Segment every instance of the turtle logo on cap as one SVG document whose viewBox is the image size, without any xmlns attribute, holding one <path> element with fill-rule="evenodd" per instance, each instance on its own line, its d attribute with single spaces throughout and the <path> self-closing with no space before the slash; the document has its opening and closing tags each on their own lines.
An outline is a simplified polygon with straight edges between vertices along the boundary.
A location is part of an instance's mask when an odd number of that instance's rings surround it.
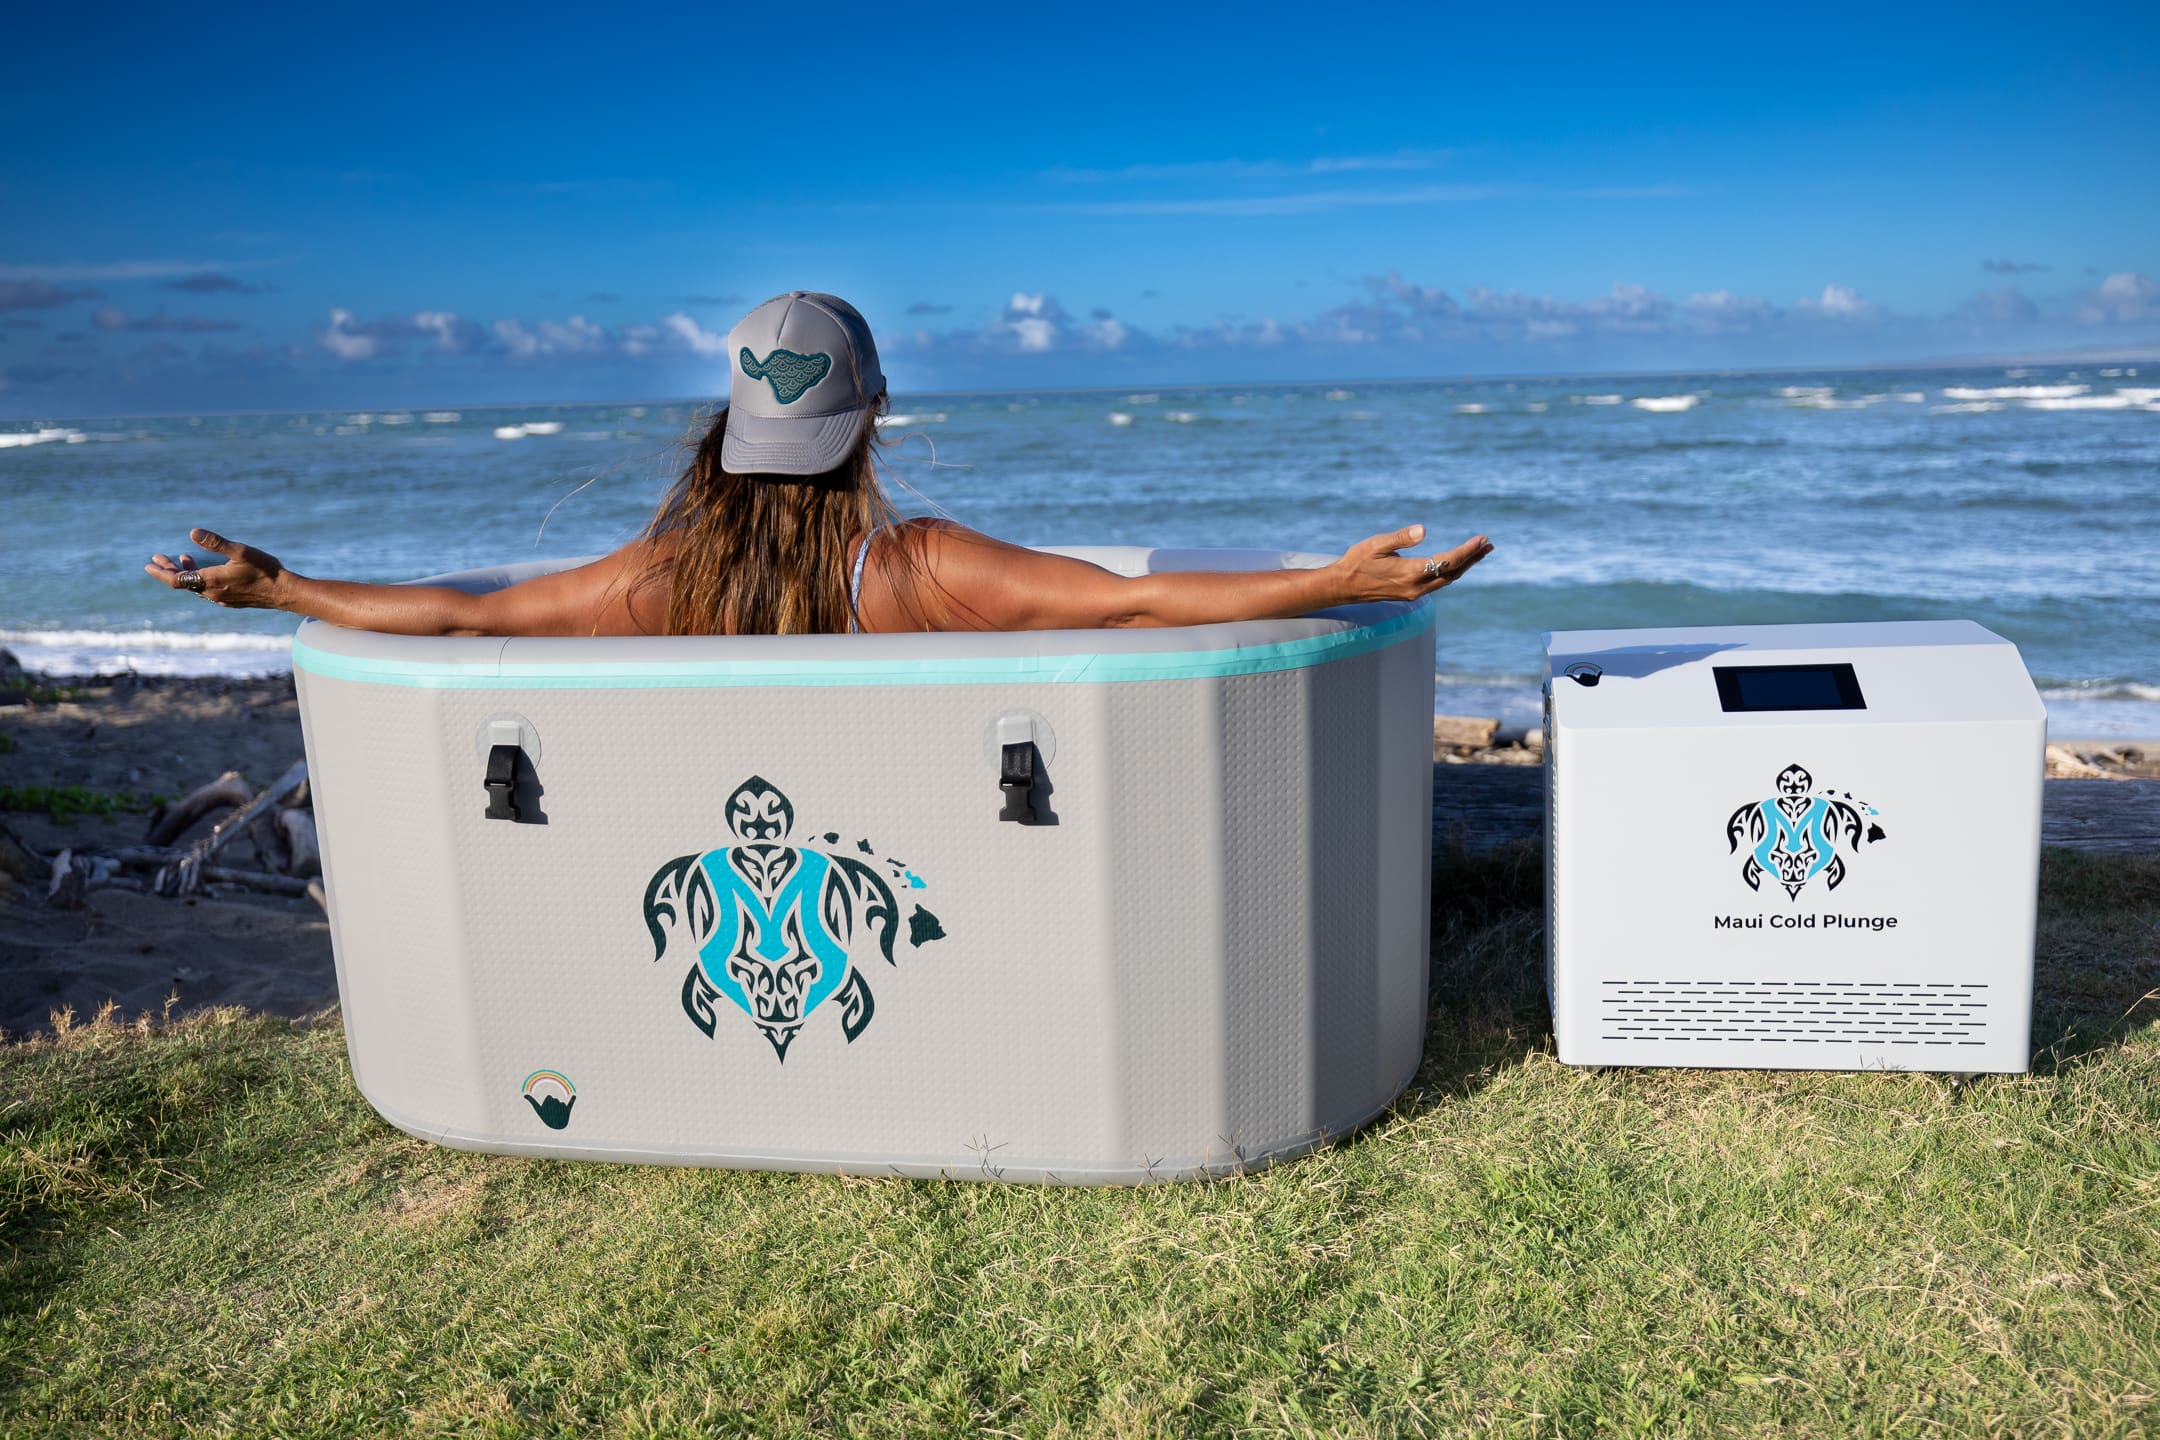
<svg viewBox="0 0 2160 1440">
<path fill-rule="evenodd" d="M 739 353 L 739 364 L 744 373 L 753 380 L 764 379 L 771 385 L 776 399 L 783 405 L 791 404 L 829 375 L 833 363 L 829 354 L 821 353 L 804 355 L 777 347 L 762 361 L 757 360 L 750 348 L 744 346 Z"/>
</svg>

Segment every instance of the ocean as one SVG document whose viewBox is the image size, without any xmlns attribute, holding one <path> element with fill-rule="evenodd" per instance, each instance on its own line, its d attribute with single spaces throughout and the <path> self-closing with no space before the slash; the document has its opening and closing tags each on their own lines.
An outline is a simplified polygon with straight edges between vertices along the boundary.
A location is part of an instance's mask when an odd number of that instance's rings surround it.
<svg viewBox="0 0 2160 1440">
<path fill-rule="evenodd" d="M 2045 697 L 2056 736 L 2160 737 L 2160 367 L 2082 365 L 1796 373 L 899 396 L 886 432 L 903 502 L 1024 544 L 1100 543 L 1328 550 L 1418 520 L 1441 547 L 1482 530 L 1498 550 L 1440 602 L 1439 710 L 1532 721 L 1543 629 L 1965 617 L 2015 640 Z M 139 568 L 152 551 L 178 551 L 196 523 L 270 550 L 304 573 L 386 581 L 520 559 L 598 553 L 633 536 L 676 468 L 696 403 L 648 403 L 65 420 L 0 425 L 0 507 L 19 546 L 0 594 L 0 642 L 42 673 L 270 673 L 287 668 L 288 616 L 219 610 L 156 585 Z"/>
</svg>

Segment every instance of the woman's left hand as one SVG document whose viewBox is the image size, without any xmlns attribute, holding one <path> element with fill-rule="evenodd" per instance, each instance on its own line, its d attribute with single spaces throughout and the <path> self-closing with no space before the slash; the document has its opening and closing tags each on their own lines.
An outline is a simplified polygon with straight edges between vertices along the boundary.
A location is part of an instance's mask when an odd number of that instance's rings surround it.
<svg viewBox="0 0 2160 1440">
<path fill-rule="evenodd" d="M 1423 525 L 1413 525 L 1400 531 L 1373 536 L 1349 548 L 1328 570 L 1338 578 L 1342 594 L 1351 602 L 1416 600 L 1455 582 L 1494 549 L 1485 535 L 1476 535 L 1451 550 L 1433 557 L 1404 557 L 1398 551 L 1423 542 L 1426 531 Z"/>
<path fill-rule="evenodd" d="M 267 552 L 228 540 L 212 532 L 198 528 L 191 531 L 190 540 L 224 559 L 222 564 L 199 570 L 194 556 L 184 551 L 177 558 L 157 553 L 144 568 L 148 574 L 172 588 L 198 594 L 228 608 L 281 608 L 280 597 L 287 574 L 278 560 Z"/>
</svg>

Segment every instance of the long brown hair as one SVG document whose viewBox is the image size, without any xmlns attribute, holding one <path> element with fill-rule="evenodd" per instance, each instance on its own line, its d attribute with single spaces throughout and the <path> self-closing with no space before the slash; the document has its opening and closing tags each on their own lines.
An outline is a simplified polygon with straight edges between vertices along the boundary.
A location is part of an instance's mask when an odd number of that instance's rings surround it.
<svg viewBox="0 0 2160 1440">
<path fill-rule="evenodd" d="M 671 550 L 667 562 L 647 572 L 640 584 L 666 579 L 669 589 L 665 629 L 669 634 L 797 634 L 846 632 L 855 616 L 850 604 L 851 541 L 900 519 L 876 475 L 877 417 L 885 407 L 882 399 L 863 414 L 861 431 L 847 458 L 832 470 L 815 475 L 736 474 L 725 469 L 720 458 L 729 415 L 723 408 L 694 446 L 690 463 L 664 498 L 644 537 Z"/>
</svg>

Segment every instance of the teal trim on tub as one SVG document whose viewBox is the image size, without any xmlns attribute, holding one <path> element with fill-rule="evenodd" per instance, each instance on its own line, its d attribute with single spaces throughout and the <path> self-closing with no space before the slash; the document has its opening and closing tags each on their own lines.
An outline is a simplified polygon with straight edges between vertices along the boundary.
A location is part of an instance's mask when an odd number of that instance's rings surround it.
<svg viewBox="0 0 2160 1440">
<path fill-rule="evenodd" d="M 1434 604 L 1428 598 L 1379 623 L 1303 639 L 1215 650 L 862 660 L 541 661 L 503 662 L 501 645 L 487 665 L 391 660 L 335 654 L 306 644 L 304 628 L 291 647 L 294 668 L 326 678 L 418 688 L 505 690 L 765 686 L 840 686 L 1029 683 L 1112 683 L 1251 675 L 1303 668 L 1380 650 L 1422 633 L 1434 624 Z"/>
</svg>

